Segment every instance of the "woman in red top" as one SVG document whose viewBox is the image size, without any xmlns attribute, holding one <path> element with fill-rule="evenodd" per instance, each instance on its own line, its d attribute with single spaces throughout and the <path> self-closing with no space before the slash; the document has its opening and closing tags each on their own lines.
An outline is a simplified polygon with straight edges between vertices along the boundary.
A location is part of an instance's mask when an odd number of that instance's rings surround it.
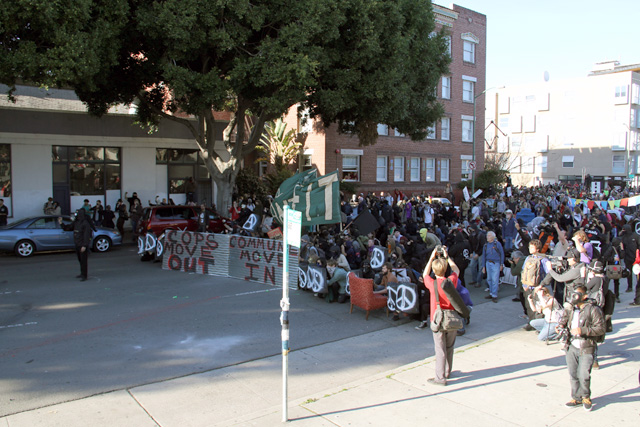
<svg viewBox="0 0 640 427">
<path fill-rule="evenodd" d="M 235 222 L 236 221 L 239 219 L 240 209 L 238 206 L 237 201 L 233 201 L 232 204 L 232 206 L 229 210 L 231 220 Z"/>
<path fill-rule="evenodd" d="M 446 248 L 443 247 L 443 257 L 436 258 L 436 250 L 432 251 L 431 256 L 427 264 L 423 274 L 424 285 L 430 291 L 430 319 L 433 320 L 435 311 L 437 306 L 434 288 L 434 280 L 430 275 L 432 268 L 435 275 L 438 286 L 439 303 L 442 310 L 454 310 L 449 298 L 442 288 L 442 284 L 446 279 L 444 276 L 447 270 L 447 266 L 451 266 L 452 274 L 448 277 L 455 286 L 458 280 L 459 269 L 455 263 L 448 255 Z M 436 360 L 436 377 L 428 379 L 428 383 L 445 386 L 452 370 L 452 362 L 457 331 L 451 331 L 433 332 Z"/>
</svg>

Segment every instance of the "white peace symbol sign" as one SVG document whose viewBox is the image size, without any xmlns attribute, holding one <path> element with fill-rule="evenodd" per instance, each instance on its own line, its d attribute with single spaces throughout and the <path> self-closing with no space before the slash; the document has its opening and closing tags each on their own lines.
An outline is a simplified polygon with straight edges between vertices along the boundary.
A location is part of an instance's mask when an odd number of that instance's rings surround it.
<svg viewBox="0 0 640 427">
<path fill-rule="evenodd" d="M 417 301 L 417 297 L 415 291 L 410 287 L 403 285 L 399 285 L 397 288 L 395 303 L 396 306 L 399 311 L 407 311 L 411 309 L 415 306 Z"/>
<path fill-rule="evenodd" d="M 299 287 L 302 289 L 307 289 L 308 283 L 308 278 L 306 268 L 300 267 L 298 269 L 298 273 Z"/>
<path fill-rule="evenodd" d="M 370 263 L 370 267 L 373 269 L 377 269 L 381 268 L 383 264 L 385 259 L 383 249 L 379 247 L 374 247 L 372 253 L 372 255 Z"/>
<path fill-rule="evenodd" d="M 635 225 L 635 229 L 636 233 L 640 234 L 640 221 L 637 221 Z"/>
<path fill-rule="evenodd" d="M 326 286 L 325 285 L 325 277 L 319 269 L 315 268 L 309 268 L 308 273 L 308 283 L 311 288 L 314 292 L 320 292 L 324 290 Z"/>
</svg>

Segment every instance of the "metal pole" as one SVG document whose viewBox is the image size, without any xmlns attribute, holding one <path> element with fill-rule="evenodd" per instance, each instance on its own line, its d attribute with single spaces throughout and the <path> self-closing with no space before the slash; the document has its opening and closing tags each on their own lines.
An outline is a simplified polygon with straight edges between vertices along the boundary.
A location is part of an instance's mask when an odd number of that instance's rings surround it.
<svg viewBox="0 0 640 427">
<path fill-rule="evenodd" d="M 289 301 L 289 290 L 288 286 L 289 278 L 289 264 L 288 233 L 289 207 L 285 205 L 284 210 L 283 239 L 283 288 L 282 298 L 280 305 L 282 310 L 280 319 L 282 327 L 281 335 L 282 345 L 282 394 L 283 398 L 282 405 L 282 422 L 288 422 L 288 364 L 289 342 L 289 318 L 288 320 L 290 302 Z"/>
<path fill-rule="evenodd" d="M 475 135 L 476 123 L 476 100 L 478 96 L 483 95 L 484 91 L 480 95 L 474 96 L 473 105 L 473 115 L 472 138 L 472 161 L 476 166 L 472 171 L 472 189 L 471 194 L 475 194 L 475 171 L 477 167 L 476 161 L 476 139 Z"/>
</svg>

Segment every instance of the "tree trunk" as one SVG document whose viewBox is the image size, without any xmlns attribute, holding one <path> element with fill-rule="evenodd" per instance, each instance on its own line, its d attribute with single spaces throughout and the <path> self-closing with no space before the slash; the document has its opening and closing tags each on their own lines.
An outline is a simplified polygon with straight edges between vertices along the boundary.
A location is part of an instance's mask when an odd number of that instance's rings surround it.
<svg viewBox="0 0 640 427">
<path fill-rule="evenodd" d="M 214 181 L 217 187 L 216 202 L 216 206 L 218 211 L 222 216 L 229 217 L 229 209 L 232 204 L 232 197 L 235 185 L 236 178 L 240 168 L 235 168 L 231 165 L 229 165 L 222 174 L 222 178 L 213 178 Z"/>
</svg>

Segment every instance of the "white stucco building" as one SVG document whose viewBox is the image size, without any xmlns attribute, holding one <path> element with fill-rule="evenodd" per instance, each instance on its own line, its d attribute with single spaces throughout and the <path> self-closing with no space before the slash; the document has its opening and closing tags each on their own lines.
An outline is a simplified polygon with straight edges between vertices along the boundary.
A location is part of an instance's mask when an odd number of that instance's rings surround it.
<svg viewBox="0 0 640 427">
<path fill-rule="evenodd" d="M 184 181 L 193 176 L 197 183 L 197 199 L 210 203 L 214 198 L 214 188 L 208 172 L 197 156 L 195 141 L 185 126 L 168 121 L 161 123 L 157 132 L 149 134 L 133 121 L 132 111 L 123 107 L 114 109 L 102 118 L 88 116 L 85 107 L 70 90 L 44 89 L 20 86 L 15 94 L 17 102 L 13 103 L 4 94 L 0 99 L 0 195 L 9 209 L 9 221 L 32 215 L 42 214 L 42 208 L 48 197 L 52 197 L 61 204 L 64 214 L 81 207 L 84 199 L 89 199 L 93 206 L 98 199 L 114 208 L 117 200 L 136 192 L 145 206 L 148 200 L 171 197 L 177 204 L 185 202 Z M 221 122 L 218 131 L 221 140 L 225 123 Z M 8 87 L 0 85 L 0 93 L 6 94 Z"/>
<path fill-rule="evenodd" d="M 604 189 L 605 184 L 621 184 L 630 179 L 635 183 L 640 172 L 638 157 L 640 150 L 640 64 L 621 66 L 617 61 L 598 63 L 588 76 L 570 80 L 541 82 L 534 84 L 501 88 L 487 97 L 485 123 L 485 153 L 487 157 L 494 156 L 502 157 L 515 185 L 530 185 L 581 181 L 586 174 L 592 175 L 594 190 Z"/>
</svg>

